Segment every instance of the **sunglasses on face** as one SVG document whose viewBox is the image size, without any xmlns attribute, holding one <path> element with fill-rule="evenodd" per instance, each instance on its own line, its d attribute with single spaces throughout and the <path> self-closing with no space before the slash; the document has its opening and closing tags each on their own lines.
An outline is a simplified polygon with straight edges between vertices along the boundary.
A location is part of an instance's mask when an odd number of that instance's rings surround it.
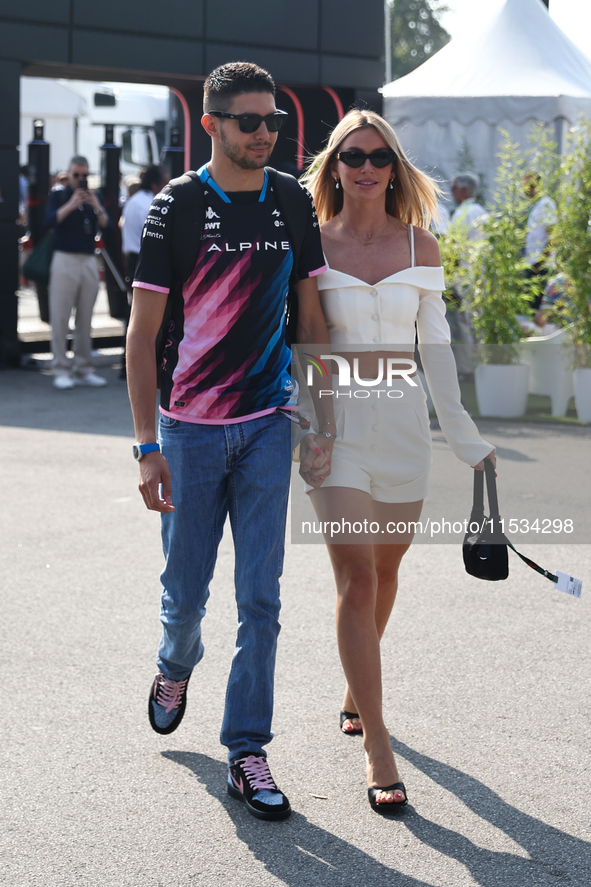
<svg viewBox="0 0 591 887">
<path fill-rule="evenodd" d="M 235 114 L 227 112 L 211 110 L 208 113 L 216 117 L 221 118 L 234 119 L 238 121 L 240 131 L 244 133 L 255 133 L 264 121 L 268 132 L 278 132 L 281 128 L 285 120 L 288 115 L 286 111 L 278 110 L 265 116 L 253 113 Z"/>
<path fill-rule="evenodd" d="M 369 154 L 354 150 L 341 152 L 336 155 L 336 158 L 351 168 L 361 168 L 367 160 L 376 168 L 383 168 L 395 162 L 397 154 L 392 150 L 379 149 Z"/>
</svg>

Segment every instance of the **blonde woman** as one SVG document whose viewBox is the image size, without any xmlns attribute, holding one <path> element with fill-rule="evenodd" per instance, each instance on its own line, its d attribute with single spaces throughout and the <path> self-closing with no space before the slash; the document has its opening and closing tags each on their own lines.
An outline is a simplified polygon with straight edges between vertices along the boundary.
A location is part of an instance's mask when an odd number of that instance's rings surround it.
<svg viewBox="0 0 591 887">
<path fill-rule="evenodd" d="M 337 587 L 337 635 L 340 655 L 347 682 L 341 715 L 341 730 L 350 735 L 363 733 L 369 800 L 373 810 L 388 812 L 407 804 L 406 790 L 400 779 L 383 718 L 380 641 L 391 613 L 397 592 L 399 565 L 413 538 L 412 522 L 418 520 L 428 487 L 431 447 L 426 397 L 412 366 L 416 328 L 423 366 L 442 429 L 459 460 L 482 469 L 484 457 L 495 462 L 495 449 L 483 439 L 462 406 L 442 295 L 444 284 L 437 239 L 426 229 L 437 203 L 438 186 L 409 162 L 392 128 L 382 117 L 370 111 L 350 110 L 333 131 L 326 149 L 311 163 L 305 181 L 313 195 L 320 223 L 327 268 L 317 279 L 334 355 L 341 355 L 358 370 L 349 395 L 335 398 L 336 437 L 331 473 L 319 490 L 308 489 L 320 521 L 340 520 L 344 529 L 356 523 L 370 528 L 362 536 L 351 531 L 327 542 Z M 399 378 L 397 401 L 372 391 L 385 366 L 407 368 L 407 379 Z M 386 527 L 397 527 L 396 537 L 385 540 Z"/>
</svg>

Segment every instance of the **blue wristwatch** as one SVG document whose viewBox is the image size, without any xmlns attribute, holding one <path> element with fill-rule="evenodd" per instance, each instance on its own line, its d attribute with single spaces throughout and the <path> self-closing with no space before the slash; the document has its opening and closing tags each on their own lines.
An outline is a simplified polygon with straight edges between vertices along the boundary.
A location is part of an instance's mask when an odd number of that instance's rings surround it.
<svg viewBox="0 0 591 887">
<path fill-rule="evenodd" d="M 156 451 L 160 451 L 160 447 L 158 443 L 154 443 L 142 444 L 136 442 L 133 446 L 133 455 L 136 460 L 139 461 L 148 453 Z"/>
</svg>

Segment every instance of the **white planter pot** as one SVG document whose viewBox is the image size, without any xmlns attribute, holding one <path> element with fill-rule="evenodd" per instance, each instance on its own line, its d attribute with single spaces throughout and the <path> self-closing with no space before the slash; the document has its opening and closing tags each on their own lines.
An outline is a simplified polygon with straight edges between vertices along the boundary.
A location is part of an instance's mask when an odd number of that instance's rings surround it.
<svg viewBox="0 0 591 887">
<path fill-rule="evenodd" d="M 523 416 L 526 410 L 528 393 L 528 383 L 529 367 L 524 365 L 497 365 L 487 364 L 477 366 L 475 370 L 475 384 L 478 409 L 481 416 L 487 416 L 505 418 L 513 418 Z"/>
<path fill-rule="evenodd" d="M 575 404 L 579 420 L 586 422 L 591 422 L 591 368 L 580 368 L 573 371 L 573 383 Z"/>
</svg>

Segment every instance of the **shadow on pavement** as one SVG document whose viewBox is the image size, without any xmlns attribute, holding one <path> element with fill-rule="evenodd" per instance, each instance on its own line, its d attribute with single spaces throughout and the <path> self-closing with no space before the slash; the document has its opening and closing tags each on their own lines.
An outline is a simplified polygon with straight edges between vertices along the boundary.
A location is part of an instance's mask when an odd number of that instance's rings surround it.
<svg viewBox="0 0 591 887">
<path fill-rule="evenodd" d="M 99 367 L 95 372 L 107 379 L 108 385 L 102 388 L 76 388 L 69 390 L 58 390 L 53 388 L 51 376 L 36 370 L 10 369 L 0 371 L 0 426 L 6 426 L 35 429 L 132 437 L 134 432 L 126 382 L 119 379 L 118 370 L 108 367 Z"/>
<path fill-rule="evenodd" d="M 483 887 L 497 887 L 501 884 L 538 887 L 559 883 L 587 887 L 591 882 L 591 844 L 550 826 L 510 805 L 480 781 L 457 769 L 418 752 L 391 736 L 392 748 L 396 755 L 404 758 L 435 782 L 454 795 L 479 817 L 503 832 L 529 854 L 528 858 L 505 852 L 496 852 L 479 846 L 463 835 L 425 819 L 415 812 L 413 816 L 404 818 L 404 824 L 418 840 L 445 855 L 462 863 L 470 872 L 475 882 Z"/>
<path fill-rule="evenodd" d="M 382 864 L 372 857 L 331 833 L 311 823 L 301 814 L 294 812 L 288 820 L 276 823 L 263 822 L 252 817 L 241 804 L 230 798 L 226 793 L 227 765 L 202 754 L 171 751 L 162 752 L 164 757 L 189 769 L 212 797 L 219 801 L 236 827 L 237 836 L 268 871 L 290 887 L 350 887 L 354 882 L 367 887 L 376 887 L 395 883 L 397 887 L 433 887 L 428 884 Z M 412 808 L 406 808 L 405 814 L 390 818 L 393 828 L 400 828 L 400 821 L 413 815 Z"/>
</svg>

